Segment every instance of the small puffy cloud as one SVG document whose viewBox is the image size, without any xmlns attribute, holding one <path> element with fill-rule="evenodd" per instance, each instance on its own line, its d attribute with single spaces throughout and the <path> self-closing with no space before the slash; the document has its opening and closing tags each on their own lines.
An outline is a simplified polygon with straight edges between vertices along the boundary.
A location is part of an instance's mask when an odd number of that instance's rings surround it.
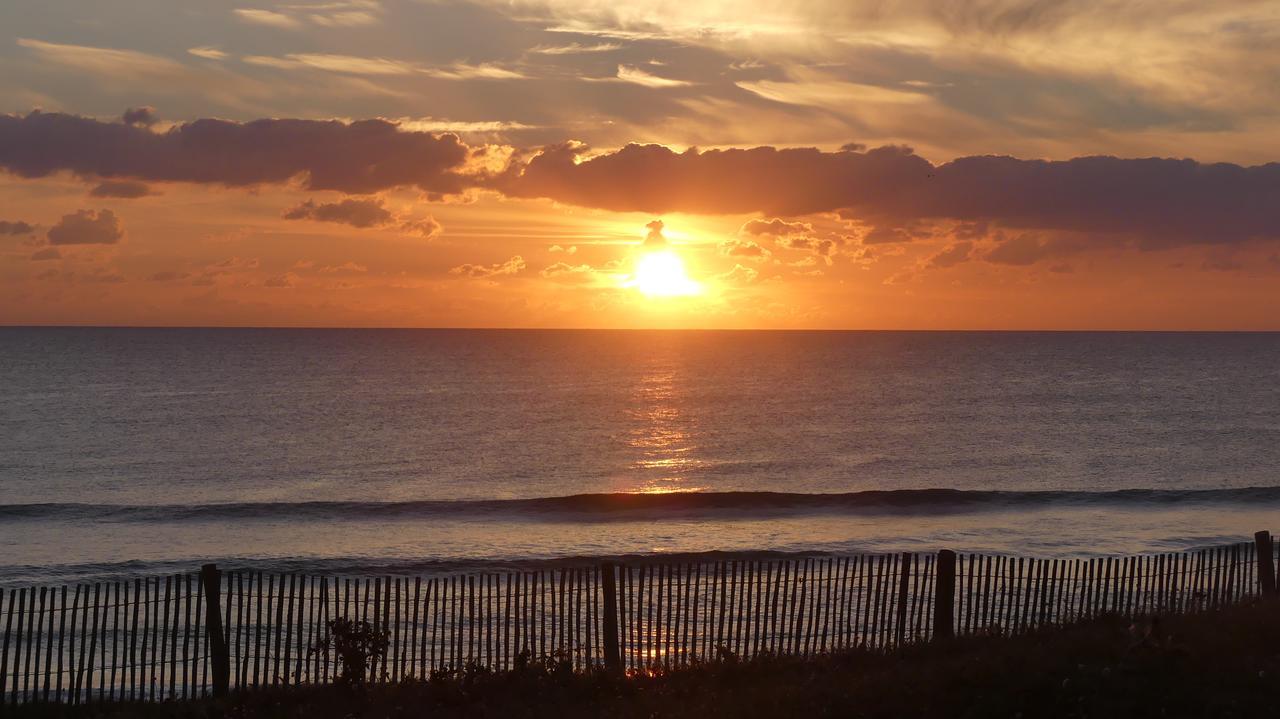
<svg viewBox="0 0 1280 719">
<path fill-rule="evenodd" d="M 752 240 L 746 239 L 732 239 L 721 243 L 718 250 L 725 256 L 758 260 L 768 258 L 771 254 L 768 249 Z"/>
<path fill-rule="evenodd" d="M 342 275 L 359 274 L 363 274 L 368 272 L 368 267 L 352 261 L 348 261 L 338 265 L 334 265 L 322 267 L 317 270 L 320 274 L 338 274 Z"/>
<path fill-rule="evenodd" d="M 807 236 L 787 236 L 777 239 L 778 244 L 786 249 L 805 252 L 817 257 L 827 265 L 833 264 L 833 258 L 839 246 L 843 243 L 843 239 L 811 237 Z"/>
<path fill-rule="evenodd" d="M 125 234 L 121 221 L 111 210 L 82 210 L 63 216 L 59 222 L 48 231 L 47 236 L 50 245 L 116 244 L 124 238 Z"/>
<path fill-rule="evenodd" d="M 927 265 L 934 268 L 948 268 L 969 260 L 973 246 L 973 242 L 965 240 L 953 243 L 928 259 Z"/>
<path fill-rule="evenodd" d="M 0 236 L 11 236 L 28 235 L 33 234 L 35 230 L 35 226 L 29 223 L 22 221 L 10 221 L 0 220 Z"/>
<path fill-rule="evenodd" d="M 149 186 L 145 183 L 129 180 L 105 180 L 90 190 L 90 196 L 100 198 L 136 199 L 154 194 Z"/>
<path fill-rule="evenodd" d="M 504 275 L 514 275 L 524 270 L 527 266 L 521 255 L 515 255 L 505 262 L 491 265 L 478 265 L 467 263 L 450 269 L 450 274 L 475 278 L 483 278 Z"/>
<path fill-rule="evenodd" d="M 287 289 L 295 287 L 298 279 L 297 275 L 291 272 L 286 272 L 281 274 L 271 276 L 266 279 L 263 284 L 266 287 L 270 288 Z"/>
<path fill-rule="evenodd" d="M 288 220 L 309 220 L 345 224 L 362 229 L 395 227 L 404 234 L 413 235 L 430 240 L 439 236 L 443 230 L 442 225 L 432 217 L 420 218 L 399 217 L 386 208 L 382 199 L 376 198 L 348 198 L 332 203 L 318 203 L 313 200 L 307 200 L 285 211 L 282 216 Z"/>
<path fill-rule="evenodd" d="M 381 227 L 392 223 L 395 219 L 393 214 L 385 208 L 380 198 L 370 198 L 358 199 L 348 198 L 334 203 L 317 203 L 310 199 L 285 211 L 282 217 L 289 220 L 310 220 L 345 224 L 359 228 Z"/>
<path fill-rule="evenodd" d="M 669 243 L 663 234 L 664 224 L 662 220 L 654 220 L 646 224 L 646 228 L 649 230 L 642 244 L 643 247 L 650 249 L 666 247 Z"/>
<path fill-rule="evenodd" d="M 759 273 L 756 269 L 744 266 L 740 264 L 736 264 L 733 268 L 726 272 L 715 276 L 715 279 L 727 284 L 735 284 L 740 285 L 751 284 L 757 281 L 759 277 Z"/>
<path fill-rule="evenodd" d="M 432 240 L 438 237 L 443 231 L 443 225 L 432 217 L 429 216 L 423 219 L 415 219 L 401 220 L 399 228 L 403 233 L 408 234 L 415 235 L 424 239 Z"/>
<path fill-rule="evenodd" d="M 906 230 L 896 227 L 875 227 L 861 237 L 863 244 L 883 244 L 907 242 L 911 241 L 913 238 Z"/>
<path fill-rule="evenodd" d="M 586 282 L 591 280 L 595 272 L 593 268 L 587 264 L 573 265 L 563 262 L 557 262 L 540 271 L 542 277 L 560 282 L 571 283 Z"/>
<path fill-rule="evenodd" d="M 35 251 L 30 257 L 30 261 L 44 261 L 61 259 L 62 256 L 60 251 L 55 247 L 48 247 Z"/>
<path fill-rule="evenodd" d="M 143 107 L 129 108 L 122 114 L 122 121 L 125 125 L 147 127 L 154 125 L 159 119 L 154 108 L 149 106 L 141 106 Z"/>
<path fill-rule="evenodd" d="M 777 218 L 767 220 L 759 219 L 748 220 L 739 230 L 739 235 L 747 237 L 771 237 L 779 245 L 787 249 L 807 252 L 827 259 L 827 264 L 843 240 L 814 237 L 814 227 L 808 222 L 788 221 Z M 769 256 L 768 251 L 751 240 L 741 240 L 736 242 L 721 244 L 722 252 L 731 256 L 738 256 L 759 258 Z"/>
<path fill-rule="evenodd" d="M 790 222 L 775 218 L 770 220 L 753 219 L 747 222 L 740 228 L 739 233 L 744 235 L 781 237 L 795 235 L 810 234 L 814 231 L 811 223 L 801 222 Z"/>
<path fill-rule="evenodd" d="M 548 251 L 552 253 L 576 254 L 578 248 L 575 246 L 564 247 L 557 244 L 551 246 Z"/>
</svg>

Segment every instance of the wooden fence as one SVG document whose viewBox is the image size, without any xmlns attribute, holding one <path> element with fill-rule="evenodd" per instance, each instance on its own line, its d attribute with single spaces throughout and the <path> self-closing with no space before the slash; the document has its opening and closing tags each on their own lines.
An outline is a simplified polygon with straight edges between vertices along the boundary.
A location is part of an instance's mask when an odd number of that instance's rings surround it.
<svg viewBox="0 0 1280 719">
<path fill-rule="evenodd" d="M 155 701 L 224 693 L 228 688 L 330 681 L 338 674 L 337 657 L 310 650 L 325 635 L 328 620 L 340 617 L 364 620 L 390 633 L 390 648 L 374 676 L 386 682 L 481 666 L 503 671 L 523 660 L 545 658 L 575 667 L 641 672 L 731 656 L 745 658 L 767 653 L 808 655 L 855 647 L 883 650 L 953 634 L 1016 633 L 1108 613 L 1127 615 L 1207 611 L 1275 590 L 1275 549 L 1268 533 L 1259 532 L 1254 542 L 1180 553 L 1086 559 L 1037 559 L 942 552 L 679 563 L 657 561 L 464 576 L 337 578 L 203 568 L 201 572 L 72 586 L 1 589 L 0 704 L 27 702 Z"/>
</svg>

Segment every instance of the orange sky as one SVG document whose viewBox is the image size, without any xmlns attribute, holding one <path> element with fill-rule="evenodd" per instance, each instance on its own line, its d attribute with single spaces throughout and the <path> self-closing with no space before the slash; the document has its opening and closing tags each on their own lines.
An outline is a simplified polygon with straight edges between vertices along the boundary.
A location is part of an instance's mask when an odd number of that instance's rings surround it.
<svg viewBox="0 0 1280 719">
<path fill-rule="evenodd" d="M 344 0 L 333 3 L 137 3 L 121 10 L 22 0 L 0 10 L 0 185 L 0 324 L 584 327 L 1143 329 L 1280 329 L 1280 164 L 1280 96 L 1280 7 L 1266 2 L 1171 3 L 1160 21 L 1105 0 L 1063 6 L 995 0 L 959 10 L 945 2 L 679 2 L 451 2 Z M 656 250 L 677 254 L 698 292 L 674 297 L 650 297 L 634 282 L 636 260 Z M 645 247 L 653 220 L 664 226 Z"/>
</svg>

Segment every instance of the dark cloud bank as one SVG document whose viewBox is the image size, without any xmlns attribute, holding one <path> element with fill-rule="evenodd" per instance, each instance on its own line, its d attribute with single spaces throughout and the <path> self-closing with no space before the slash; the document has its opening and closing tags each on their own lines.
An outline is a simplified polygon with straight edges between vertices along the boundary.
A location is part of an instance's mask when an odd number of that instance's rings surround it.
<svg viewBox="0 0 1280 719">
<path fill-rule="evenodd" d="M 1280 165 L 1205 164 L 1193 160 L 1086 157 L 1063 161 L 1026 160 L 999 156 L 964 157 L 936 166 L 903 147 L 839 150 L 759 148 L 676 152 L 659 145 L 634 145 L 588 158 L 582 144 L 564 143 L 524 156 L 496 175 L 468 171 L 469 159 L 485 149 L 468 147 L 455 136 L 402 131 L 388 121 L 261 120 L 245 123 L 202 119 L 156 133 L 139 124 L 108 123 L 71 115 L 38 112 L 22 116 L 0 116 L 0 167 L 26 178 L 65 170 L 92 178 L 213 183 L 234 186 L 284 182 L 300 176 L 307 188 L 365 195 L 398 186 L 416 186 L 429 192 L 454 193 L 470 188 L 493 189 L 510 197 L 547 198 L 570 204 L 619 211 L 762 214 L 790 218 L 830 211 L 873 227 L 875 241 L 911 240 L 913 223 L 946 220 L 1004 228 L 1115 237 L 1151 248 L 1197 243 L 1221 244 L 1280 237 Z"/>
<path fill-rule="evenodd" d="M 1003 227 L 1131 236 L 1151 247 L 1191 243 L 1222 243 L 1280 236 L 1280 163 L 1246 167 L 1230 164 L 1204 164 L 1191 160 L 1085 157 L 1064 161 L 1025 160 L 998 156 L 965 157 L 936 166 L 903 147 L 883 147 L 863 152 L 762 148 L 675 152 L 659 145 L 633 146 L 578 162 L 579 147 L 566 145 L 548 149 L 530 160 L 519 175 L 511 173 L 497 185 L 508 195 L 551 198 L 562 202 L 617 211 L 720 213 L 759 213 L 792 217 L 830 211 L 874 225 L 884 238 L 910 239 L 909 233 L 892 231 L 918 221 L 943 220 L 995 223 Z"/>
<path fill-rule="evenodd" d="M 399 131 L 394 123 L 376 119 L 356 122 L 268 119 L 242 123 L 204 118 L 155 133 L 142 124 L 108 123 L 69 114 L 34 112 L 24 116 L 0 116 L 0 166 L 21 177 L 38 178 L 59 171 L 70 171 L 87 177 L 208 183 L 236 186 L 286 182 L 302 175 L 308 189 L 364 194 L 396 186 L 417 186 L 427 191 L 454 193 L 465 187 L 460 171 L 469 150 L 456 136 Z"/>
</svg>

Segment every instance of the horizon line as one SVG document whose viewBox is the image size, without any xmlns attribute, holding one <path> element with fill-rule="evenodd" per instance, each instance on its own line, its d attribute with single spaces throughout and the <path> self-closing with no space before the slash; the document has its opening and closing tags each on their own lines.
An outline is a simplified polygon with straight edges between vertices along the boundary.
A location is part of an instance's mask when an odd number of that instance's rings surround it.
<svg viewBox="0 0 1280 719">
<path fill-rule="evenodd" d="M 748 328 L 697 327 L 577 327 L 425 326 L 400 325 L 374 326 L 307 325 L 142 325 L 118 324 L 14 324 L 0 323 L 0 330 L 27 329 L 131 329 L 176 330 L 204 329 L 213 330 L 253 330 L 446 331 L 521 332 L 727 332 L 824 333 L 967 333 L 1112 334 L 1278 334 L 1280 329 L 1213 329 L 1195 328 L 1173 329 L 1129 328 L 822 328 L 786 328 L 770 327 Z"/>
</svg>

